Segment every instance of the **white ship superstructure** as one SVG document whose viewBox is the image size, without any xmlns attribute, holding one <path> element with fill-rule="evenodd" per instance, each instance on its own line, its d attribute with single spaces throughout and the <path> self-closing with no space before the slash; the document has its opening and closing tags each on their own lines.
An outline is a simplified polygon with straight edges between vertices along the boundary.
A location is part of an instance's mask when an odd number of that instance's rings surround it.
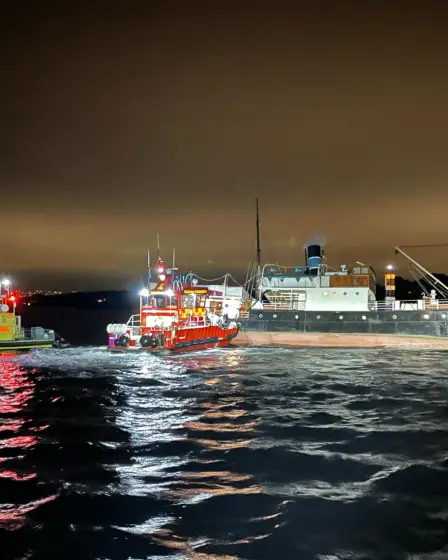
<svg viewBox="0 0 448 560">
<path fill-rule="evenodd" d="M 319 311 L 367 311 L 375 300 L 376 280 L 373 268 L 366 266 L 358 266 L 350 269 L 343 265 L 338 270 L 332 269 L 326 264 L 322 249 L 319 245 L 312 245 L 306 248 L 306 266 L 293 268 L 274 265 L 264 265 L 258 279 L 256 292 L 260 299 L 252 307 L 269 309 L 273 307 L 284 306 L 292 310 Z"/>
<path fill-rule="evenodd" d="M 327 265 L 321 245 L 310 245 L 305 248 L 305 267 L 287 267 L 276 264 L 265 264 L 256 276 L 255 289 L 256 298 L 252 303 L 252 309 L 303 311 L 318 312 L 364 312 L 384 309 L 393 310 L 409 310 L 444 309 L 448 307 L 448 288 L 439 280 L 397 246 L 395 250 L 408 260 L 411 274 L 422 287 L 422 298 L 417 300 L 399 301 L 395 299 L 395 274 L 392 267 L 385 272 L 386 297 L 384 301 L 377 301 L 376 296 L 377 279 L 373 268 L 360 262 L 353 268 L 342 264 L 338 270 Z"/>
</svg>

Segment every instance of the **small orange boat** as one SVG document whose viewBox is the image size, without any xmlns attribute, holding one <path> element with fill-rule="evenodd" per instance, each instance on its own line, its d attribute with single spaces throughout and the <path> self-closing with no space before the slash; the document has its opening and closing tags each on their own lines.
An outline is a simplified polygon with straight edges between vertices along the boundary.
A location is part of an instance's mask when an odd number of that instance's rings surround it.
<svg viewBox="0 0 448 560">
<path fill-rule="evenodd" d="M 199 350 L 229 346 L 239 331 L 238 317 L 242 299 L 239 294 L 231 296 L 227 295 L 226 285 L 218 286 L 198 285 L 198 279 L 191 273 L 183 278 L 175 276 L 176 271 L 174 267 L 170 269 L 165 268 L 163 260 L 158 256 L 156 271 L 158 279 L 152 289 L 143 289 L 140 293 L 140 312 L 136 315 L 132 315 L 126 324 L 111 324 L 107 325 L 108 339 L 108 349 L 116 351 L 127 351 L 144 350 L 152 352 L 175 352 Z"/>
</svg>

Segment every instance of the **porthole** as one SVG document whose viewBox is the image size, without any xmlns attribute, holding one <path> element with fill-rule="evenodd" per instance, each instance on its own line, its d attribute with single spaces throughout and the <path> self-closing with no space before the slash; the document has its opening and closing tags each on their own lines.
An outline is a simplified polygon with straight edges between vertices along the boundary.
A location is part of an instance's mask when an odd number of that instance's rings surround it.
<svg viewBox="0 0 448 560">
<path fill-rule="evenodd" d="M 295 315 L 295 319 L 298 320 L 299 319 L 299 315 Z"/>
<path fill-rule="evenodd" d="M 393 315 L 392 317 L 395 321 L 397 319 L 397 315 Z"/>
<path fill-rule="evenodd" d="M 343 295 L 346 296 L 347 296 L 347 292 L 344 292 Z"/>
<path fill-rule="evenodd" d="M 446 319 L 446 315 L 444 312 L 441 316 L 442 319 Z"/>
<path fill-rule="evenodd" d="M 263 318 L 263 314 L 259 314 L 258 316 L 261 320 Z"/>
<path fill-rule="evenodd" d="M 275 319 L 279 316 L 276 314 L 274 314 L 273 317 Z"/>
<path fill-rule="evenodd" d="M 359 292 L 355 292 L 355 295 L 358 296 L 359 296 Z"/>
<path fill-rule="evenodd" d="M 366 316 L 364 314 L 362 317 L 362 320 L 366 320 Z"/>
<path fill-rule="evenodd" d="M 426 320 L 430 318 L 430 315 L 429 314 L 424 314 L 423 316 L 425 320 L 426 318 Z"/>
<path fill-rule="evenodd" d="M 341 320 L 343 320 L 344 316 L 343 318 L 343 315 L 340 315 L 339 318 Z"/>
<path fill-rule="evenodd" d="M 318 320 L 322 317 L 319 315 L 317 315 L 316 318 Z"/>
<path fill-rule="evenodd" d="M 327 295 L 328 297 L 328 292 L 324 291 L 322 294 L 322 296 L 326 297 Z"/>
</svg>

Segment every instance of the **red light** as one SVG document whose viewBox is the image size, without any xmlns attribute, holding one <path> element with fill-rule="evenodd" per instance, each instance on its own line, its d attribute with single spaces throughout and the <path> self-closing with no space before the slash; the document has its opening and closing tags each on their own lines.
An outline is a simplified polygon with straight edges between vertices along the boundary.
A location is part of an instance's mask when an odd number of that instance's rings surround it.
<svg viewBox="0 0 448 560">
<path fill-rule="evenodd" d="M 14 296 L 10 296 L 9 299 L 9 301 L 14 302 L 16 301 L 16 297 Z"/>
</svg>

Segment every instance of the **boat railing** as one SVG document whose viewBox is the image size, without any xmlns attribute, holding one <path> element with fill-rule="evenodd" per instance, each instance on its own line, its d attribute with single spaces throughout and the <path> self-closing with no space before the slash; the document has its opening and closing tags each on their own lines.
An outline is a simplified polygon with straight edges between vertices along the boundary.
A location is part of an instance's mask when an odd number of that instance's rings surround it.
<svg viewBox="0 0 448 560">
<path fill-rule="evenodd" d="M 424 308 L 427 310 L 431 310 L 448 309 L 448 300 L 444 299 L 440 300 L 429 300 L 429 302 L 424 301 Z"/>
<path fill-rule="evenodd" d="M 210 318 L 205 315 L 203 316 L 196 316 L 189 317 L 182 322 L 180 326 L 185 327 L 211 326 L 211 322 Z"/>
<path fill-rule="evenodd" d="M 368 303 L 368 311 L 372 311 L 391 310 L 396 308 L 396 301 L 371 301 L 369 302 Z M 417 302 L 413 302 L 412 303 L 410 308 L 412 309 L 414 304 L 417 306 Z"/>
<path fill-rule="evenodd" d="M 135 314 L 130 317 L 126 325 L 129 330 L 130 330 L 132 335 L 138 335 L 140 331 L 141 323 L 140 316 L 139 314 Z"/>
<path fill-rule="evenodd" d="M 394 310 L 400 311 L 413 310 L 448 310 L 448 300 L 444 299 L 429 299 L 409 300 L 400 300 L 378 301 L 369 302 L 368 307 L 369 311 Z"/>
<path fill-rule="evenodd" d="M 287 275 L 288 270 L 293 268 L 291 267 L 284 266 L 276 263 L 275 264 L 265 263 L 261 271 L 261 275 L 262 277 L 267 276 L 269 276 L 273 274 L 283 275 Z"/>
<path fill-rule="evenodd" d="M 372 301 L 368 302 L 367 307 L 368 311 L 379 311 L 386 310 L 407 311 L 418 310 L 422 311 L 427 310 L 448 310 L 448 300 L 444 299 L 431 299 L 412 300 L 406 300 Z M 306 300 L 300 300 L 293 294 L 284 294 L 281 296 L 269 296 L 269 302 L 263 302 L 262 309 L 274 311 L 278 310 L 303 311 L 307 311 Z M 239 314 L 240 318 L 245 319 L 249 318 L 250 314 L 250 310 L 245 309 L 241 309 Z M 252 310 L 256 310 L 258 307 L 252 307 Z"/>
<path fill-rule="evenodd" d="M 306 300 L 300 299 L 298 294 L 293 292 L 289 293 L 269 296 L 269 301 L 263 303 L 263 309 L 268 310 L 289 310 L 298 311 L 306 309 Z M 241 317 L 241 311 L 240 314 Z"/>
</svg>

